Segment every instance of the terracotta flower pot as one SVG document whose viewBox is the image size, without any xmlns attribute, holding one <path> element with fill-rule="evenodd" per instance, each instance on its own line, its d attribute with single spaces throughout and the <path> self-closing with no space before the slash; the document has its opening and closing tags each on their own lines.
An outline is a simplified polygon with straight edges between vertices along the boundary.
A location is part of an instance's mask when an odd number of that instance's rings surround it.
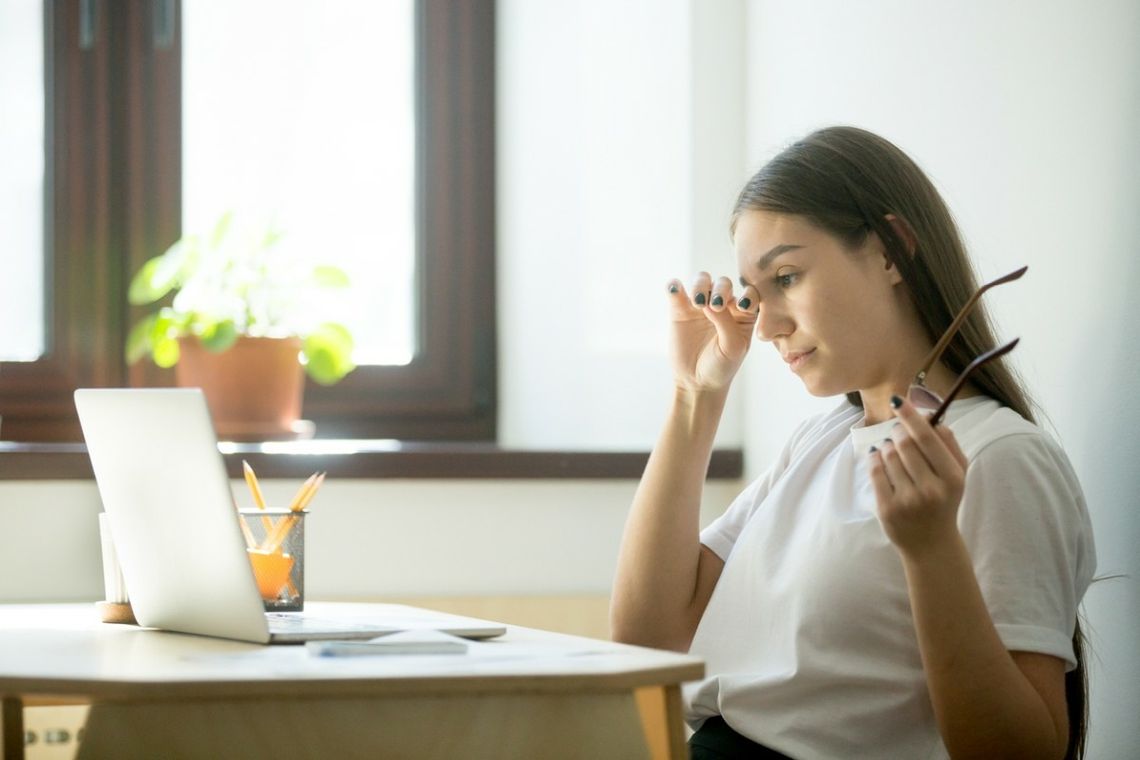
<svg viewBox="0 0 1140 760">
<path fill-rule="evenodd" d="M 259 440 L 303 437 L 311 433 L 311 424 L 300 419 L 304 384 L 304 373 L 298 357 L 302 342 L 296 338 L 264 338 L 242 337 L 227 350 L 217 353 L 209 351 L 195 338 L 179 338 L 180 358 L 176 366 L 176 383 L 182 387 L 201 387 L 204 393 L 220 440 Z"/>
</svg>

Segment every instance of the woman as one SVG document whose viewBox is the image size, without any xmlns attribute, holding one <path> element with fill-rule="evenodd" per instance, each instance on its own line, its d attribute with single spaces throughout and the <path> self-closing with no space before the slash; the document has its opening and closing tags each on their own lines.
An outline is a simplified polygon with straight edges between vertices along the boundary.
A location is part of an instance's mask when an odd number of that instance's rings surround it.
<svg viewBox="0 0 1140 760">
<path fill-rule="evenodd" d="M 726 278 L 701 273 L 689 288 L 670 282 L 675 388 L 673 404 L 635 497 L 623 538 L 611 609 L 614 638 L 634 644 L 690 651 L 706 660 L 706 677 L 684 691 L 694 757 L 1079 757 L 1084 733 L 1084 679 L 1076 611 L 1095 567 L 1091 528 L 1079 485 L 1062 450 L 1034 424 L 1027 395 L 1000 356 L 974 371 L 938 422 L 927 416 L 968 364 L 997 345 L 981 302 L 972 307 L 942 352 L 935 345 L 978 289 L 950 212 L 921 170 L 893 144 L 861 129 L 832 127 L 810 135 L 773 159 L 743 189 L 731 220 L 741 292 Z M 775 348 L 814 396 L 846 395 L 836 409 L 803 422 L 767 473 L 747 488 L 718 520 L 701 532 L 697 520 L 703 480 L 727 392 L 754 335 Z"/>
</svg>

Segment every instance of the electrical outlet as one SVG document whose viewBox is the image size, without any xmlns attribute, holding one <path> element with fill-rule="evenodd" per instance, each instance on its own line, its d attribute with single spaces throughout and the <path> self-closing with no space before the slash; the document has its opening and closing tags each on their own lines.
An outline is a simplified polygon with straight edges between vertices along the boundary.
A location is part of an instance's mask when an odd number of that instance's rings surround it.
<svg viewBox="0 0 1140 760">
<path fill-rule="evenodd" d="M 32 706 L 24 709 L 23 714 L 25 741 L 25 760 L 72 760 L 76 756 L 89 709 L 87 705 Z"/>
</svg>

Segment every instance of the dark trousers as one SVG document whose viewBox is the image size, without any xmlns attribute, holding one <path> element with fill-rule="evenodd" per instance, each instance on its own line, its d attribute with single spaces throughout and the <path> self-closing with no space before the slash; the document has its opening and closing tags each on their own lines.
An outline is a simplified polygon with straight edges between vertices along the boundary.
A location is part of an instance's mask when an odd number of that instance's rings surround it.
<svg viewBox="0 0 1140 760">
<path fill-rule="evenodd" d="M 750 740 L 735 731 L 718 715 L 706 720 L 690 739 L 689 744 L 692 760 L 792 760 L 785 755 Z"/>
</svg>

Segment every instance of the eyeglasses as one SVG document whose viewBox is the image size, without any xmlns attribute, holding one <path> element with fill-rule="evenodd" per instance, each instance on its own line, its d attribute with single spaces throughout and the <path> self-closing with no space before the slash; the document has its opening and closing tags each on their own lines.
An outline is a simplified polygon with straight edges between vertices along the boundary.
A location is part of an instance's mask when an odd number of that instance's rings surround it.
<svg viewBox="0 0 1140 760">
<path fill-rule="evenodd" d="M 1017 270 L 981 286 L 960 310 L 947 330 L 929 354 L 908 389 L 907 398 L 916 408 L 935 411 L 929 419 L 931 425 L 937 424 L 942 418 L 950 404 L 962 389 L 974 371 L 985 364 L 1010 352 L 1019 343 L 1019 338 L 984 353 L 973 360 L 960 374 L 944 399 L 925 386 L 926 375 L 938 360 L 976 304 L 987 290 L 996 286 L 1016 280 L 1025 274 L 1028 268 L 1024 266 Z"/>
</svg>

